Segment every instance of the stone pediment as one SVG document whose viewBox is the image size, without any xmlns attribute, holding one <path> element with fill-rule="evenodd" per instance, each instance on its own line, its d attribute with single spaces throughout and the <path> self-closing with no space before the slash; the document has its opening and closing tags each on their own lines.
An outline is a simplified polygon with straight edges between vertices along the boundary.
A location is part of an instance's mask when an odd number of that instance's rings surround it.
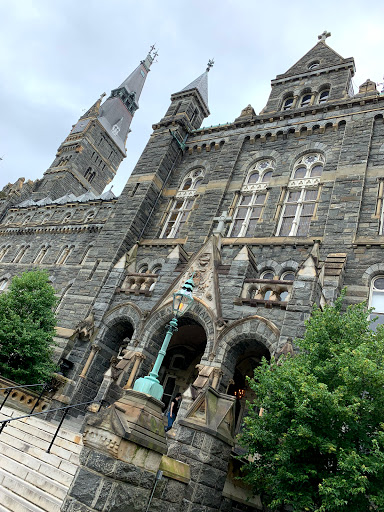
<svg viewBox="0 0 384 512">
<path fill-rule="evenodd" d="M 196 254 L 192 256 L 183 271 L 171 285 L 163 297 L 154 308 L 153 312 L 172 302 L 174 293 L 180 289 L 185 282 L 193 275 L 195 286 L 193 293 L 193 297 L 203 303 L 213 314 L 217 318 L 221 318 L 221 305 L 218 284 L 217 268 L 221 261 L 220 252 L 218 248 L 218 237 L 213 234 L 210 238 Z"/>
</svg>

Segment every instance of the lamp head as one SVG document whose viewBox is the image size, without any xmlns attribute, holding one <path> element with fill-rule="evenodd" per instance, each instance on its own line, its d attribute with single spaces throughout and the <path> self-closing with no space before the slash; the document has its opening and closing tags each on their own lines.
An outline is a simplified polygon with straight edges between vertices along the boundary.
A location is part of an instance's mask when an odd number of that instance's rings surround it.
<svg viewBox="0 0 384 512">
<path fill-rule="evenodd" d="M 175 318 L 179 318 L 184 315 L 186 311 L 190 309 L 194 301 L 192 294 L 194 286 L 194 282 L 192 277 L 187 280 L 184 284 L 181 289 L 173 294 L 173 313 Z"/>
</svg>

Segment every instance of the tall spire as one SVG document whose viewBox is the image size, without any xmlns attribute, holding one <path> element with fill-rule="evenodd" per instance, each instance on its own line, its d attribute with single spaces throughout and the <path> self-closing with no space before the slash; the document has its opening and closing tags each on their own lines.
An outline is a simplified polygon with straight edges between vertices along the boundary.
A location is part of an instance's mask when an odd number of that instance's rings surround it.
<svg viewBox="0 0 384 512">
<path fill-rule="evenodd" d="M 147 76 L 151 66 L 158 54 L 153 44 L 144 60 L 142 60 L 135 70 L 127 77 L 117 89 L 112 90 L 108 99 L 101 105 L 100 109 L 99 120 L 111 137 L 125 154 L 125 145 L 128 134 L 130 130 L 130 125 L 133 118 L 134 114 L 139 107 L 139 99 Z M 117 125 L 119 129 L 116 129 Z"/>
<path fill-rule="evenodd" d="M 214 63 L 214 59 L 210 59 L 207 65 L 206 71 L 181 90 L 181 91 L 172 95 L 173 98 L 184 93 L 189 92 L 196 91 L 202 102 L 207 112 L 206 115 L 209 115 L 208 98 L 208 74 L 210 70 Z"/>
</svg>

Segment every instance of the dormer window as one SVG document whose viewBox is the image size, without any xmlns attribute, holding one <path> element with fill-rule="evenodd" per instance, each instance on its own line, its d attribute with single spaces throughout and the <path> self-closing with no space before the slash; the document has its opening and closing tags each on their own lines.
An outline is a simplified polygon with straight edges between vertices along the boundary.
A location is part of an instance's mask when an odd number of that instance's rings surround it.
<svg viewBox="0 0 384 512">
<path fill-rule="evenodd" d="M 283 106 L 283 110 L 288 110 L 292 108 L 293 107 L 293 103 L 294 99 L 293 97 L 288 97 L 284 102 Z"/>
<path fill-rule="evenodd" d="M 301 107 L 305 107 L 309 105 L 311 100 L 311 94 L 306 94 L 302 97 L 301 102 Z"/>
<path fill-rule="evenodd" d="M 321 104 L 327 102 L 329 98 L 330 91 L 329 90 L 325 90 L 321 92 L 319 96 L 318 103 Z"/>
</svg>

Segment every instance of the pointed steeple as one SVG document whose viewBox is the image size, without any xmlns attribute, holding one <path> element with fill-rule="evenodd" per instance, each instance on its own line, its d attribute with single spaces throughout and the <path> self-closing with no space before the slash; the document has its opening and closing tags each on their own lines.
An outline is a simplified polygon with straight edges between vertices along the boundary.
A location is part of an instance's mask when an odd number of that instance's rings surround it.
<svg viewBox="0 0 384 512">
<path fill-rule="evenodd" d="M 151 65 L 158 54 L 153 45 L 145 59 L 141 61 L 139 65 L 122 83 L 117 89 L 112 90 L 108 99 L 101 105 L 98 119 L 111 137 L 119 147 L 121 151 L 125 154 L 125 145 L 128 134 L 130 131 L 130 125 L 133 118 L 134 114 L 139 107 L 139 99 L 147 76 L 150 70 Z"/>
<path fill-rule="evenodd" d="M 195 93 L 203 108 L 204 116 L 207 117 L 210 113 L 208 105 L 208 74 L 210 70 L 214 63 L 214 61 L 210 59 L 207 66 L 206 71 L 198 77 L 185 87 L 179 92 L 172 94 L 171 99 L 174 100 L 187 95 L 186 93 Z"/>
</svg>

